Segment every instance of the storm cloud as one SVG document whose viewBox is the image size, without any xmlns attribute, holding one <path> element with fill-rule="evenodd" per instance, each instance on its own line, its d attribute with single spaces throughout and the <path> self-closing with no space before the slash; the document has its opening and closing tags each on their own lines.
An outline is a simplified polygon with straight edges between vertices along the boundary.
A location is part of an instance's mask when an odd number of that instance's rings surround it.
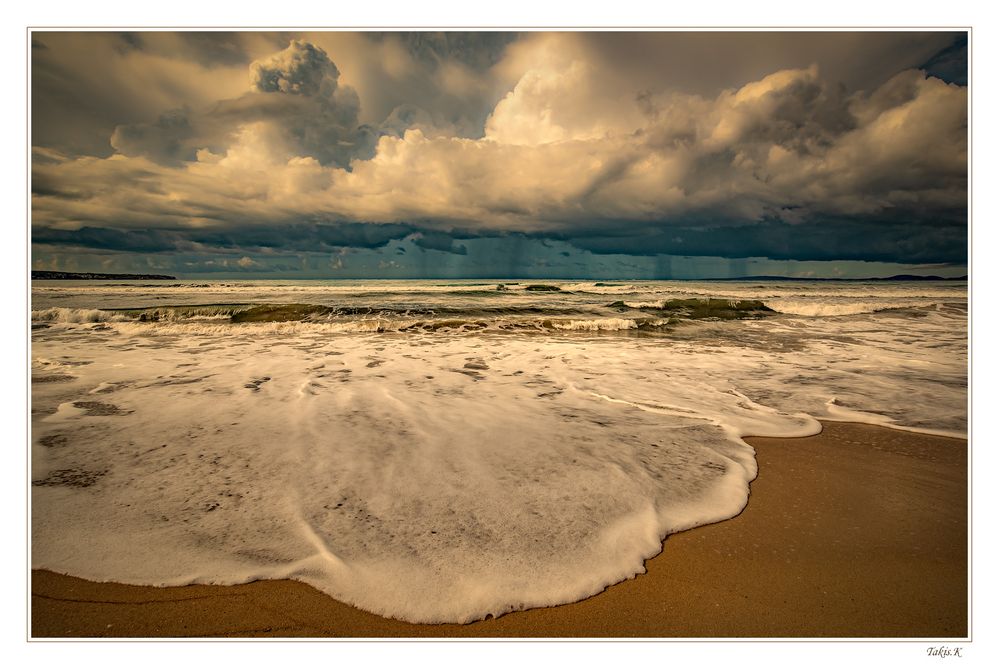
<svg viewBox="0 0 999 669">
<path fill-rule="evenodd" d="M 732 33 L 325 34 L 294 35 L 207 33 L 145 35 L 35 33 L 33 107 L 61 101 L 53 78 L 67 76 L 88 39 L 98 54 L 114 54 L 101 81 L 99 61 L 90 61 L 94 113 L 79 121 L 80 136 L 53 127 L 66 114 L 50 110 L 33 115 L 33 248 L 130 253 L 323 253 L 340 248 L 376 249 L 407 237 L 416 249 L 474 258 L 477 239 L 556 239 L 586 255 L 684 256 L 963 264 L 967 259 L 967 51 L 964 33 Z M 99 101 L 142 73 L 156 82 L 151 98 L 162 103 L 158 110 L 127 95 L 116 105 Z M 675 55 L 707 53 L 714 46 L 714 56 L 677 63 Z M 100 129 L 107 133 L 106 147 L 87 139 Z M 217 80 L 215 97 L 205 87 Z"/>
<path fill-rule="evenodd" d="M 145 157 L 162 164 L 175 165 L 197 160 L 198 150 L 225 152 L 230 145 L 234 130 L 253 126 L 257 132 L 268 134 L 268 150 L 287 159 L 298 157 L 313 158 L 321 164 L 348 168 L 351 158 L 371 158 L 374 139 L 374 129 L 358 123 L 359 99 L 353 88 L 338 85 L 339 71 L 323 50 L 305 42 L 293 40 L 286 49 L 250 64 L 249 71 L 250 90 L 237 98 L 223 100 L 204 110 L 192 111 L 186 108 L 168 111 L 154 122 L 116 126 L 110 143 L 120 154 L 133 157 Z"/>
</svg>

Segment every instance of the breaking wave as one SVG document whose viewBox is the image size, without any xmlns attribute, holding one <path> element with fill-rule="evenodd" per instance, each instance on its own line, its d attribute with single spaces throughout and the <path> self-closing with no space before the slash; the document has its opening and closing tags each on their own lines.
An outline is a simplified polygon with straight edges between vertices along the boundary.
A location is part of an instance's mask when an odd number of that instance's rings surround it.
<svg viewBox="0 0 999 669">
<path fill-rule="evenodd" d="M 926 287 L 860 286 L 848 289 L 717 285 L 702 296 L 675 284 L 559 284 L 559 291 L 480 287 L 393 284 L 380 293 L 368 285 L 129 288 L 32 290 L 32 565 L 88 578 L 139 584 L 239 583 L 264 578 L 295 578 L 367 611 L 417 622 L 465 622 L 520 609 L 575 601 L 644 571 L 644 560 L 661 551 L 665 534 L 735 516 L 744 506 L 758 468 L 741 435 L 803 436 L 819 430 L 818 420 L 851 420 L 942 434 L 964 435 L 967 424 L 967 306 L 958 287 L 933 298 Z"/>
</svg>

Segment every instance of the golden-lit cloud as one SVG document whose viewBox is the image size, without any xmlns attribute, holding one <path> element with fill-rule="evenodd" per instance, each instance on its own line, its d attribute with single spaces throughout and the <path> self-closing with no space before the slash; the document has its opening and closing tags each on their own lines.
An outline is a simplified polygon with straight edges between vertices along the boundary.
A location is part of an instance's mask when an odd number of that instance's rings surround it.
<svg viewBox="0 0 999 669">
<path fill-rule="evenodd" d="M 392 35 L 369 41 L 371 51 L 391 56 L 379 69 L 353 52 L 350 59 L 369 79 L 353 74 L 317 41 L 290 37 L 283 47 L 258 37 L 250 46 L 234 38 L 210 66 L 194 59 L 173 64 L 160 52 L 142 54 L 146 77 L 166 77 L 157 90 L 188 74 L 181 94 L 139 120 L 114 125 L 110 156 L 60 149 L 58 140 L 37 146 L 33 163 L 33 224 L 36 229 L 197 230 L 308 224 L 403 225 L 433 235 L 550 235 L 559 239 L 640 236 L 652 229 L 660 239 L 671 227 L 796 224 L 823 218 L 898 216 L 912 211 L 953 212 L 965 206 L 967 183 L 967 88 L 910 67 L 867 90 L 852 90 L 826 77 L 821 63 L 776 70 L 708 93 L 682 91 L 665 79 L 659 89 L 633 87 L 648 80 L 645 64 L 636 63 L 635 73 L 617 70 L 589 37 L 570 34 L 538 34 L 490 45 L 489 57 L 477 57 L 460 44 L 447 53 L 439 44 L 408 44 Z M 432 104 L 377 102 L 387 113 L 375 122 L 361 122 L 372 76 L 432 82 L 441 95 L 464 99 L 466 115 L 450 118 Z M 210 101 L 204 83 L 218 79 L 216 99 Z M 60 37 L 60 48 L 79 49 L 75 40 Z M 334 37 L 360 48 L 357 35 Z M 468 125 L 478 105 L 478 133 Z M 457 249 L 449 236 L 436 246 Z"/>
</svg>

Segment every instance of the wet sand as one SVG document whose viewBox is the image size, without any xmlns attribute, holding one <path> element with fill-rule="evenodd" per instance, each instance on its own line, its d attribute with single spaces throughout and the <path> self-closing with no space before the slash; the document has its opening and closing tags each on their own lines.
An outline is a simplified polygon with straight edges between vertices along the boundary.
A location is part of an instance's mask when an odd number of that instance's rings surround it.
<svg viewBox="0 0 999 669">
<path fill-rule="evenodd" d="M 292 581 L 263 581 L 237 586 L 144 587 L 92 582 L 44 571 L 32 571 L 31 630 L 32 637 L 521 637 L 702 637 L 878 637 L 966 638 L 968 634 L 967 441 L 854 424 L 827 422 L 821 435 L 798 439 L 750 438 L 760 467 L 747 508 L 736 518 L 668 537 L 661 554 L 646 562 L 647 572 L 579 603 L 515 613 L 467 625 L 415 625 L 372 615 L 334 600 L 307 585 Z"/>
</svg>

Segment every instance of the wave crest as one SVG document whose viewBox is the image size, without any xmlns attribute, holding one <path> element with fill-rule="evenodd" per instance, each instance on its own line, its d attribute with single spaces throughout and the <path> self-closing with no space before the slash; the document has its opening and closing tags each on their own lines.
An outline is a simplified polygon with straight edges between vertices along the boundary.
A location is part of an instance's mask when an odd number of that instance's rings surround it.
<svg viewBox="0 0 999 669">
<path fill-rule="evenodd" d="M 812 300 L 794 300 L 779 299 L 775 300 L 766 300 L 766 305 L 776 312 L 788 315 L 818 317 L 869 314 L 887 311 L 909 309 L 923 309 L 936 306 L 936 301 L 880 301 L 820 302 Z"/>
</svg>

